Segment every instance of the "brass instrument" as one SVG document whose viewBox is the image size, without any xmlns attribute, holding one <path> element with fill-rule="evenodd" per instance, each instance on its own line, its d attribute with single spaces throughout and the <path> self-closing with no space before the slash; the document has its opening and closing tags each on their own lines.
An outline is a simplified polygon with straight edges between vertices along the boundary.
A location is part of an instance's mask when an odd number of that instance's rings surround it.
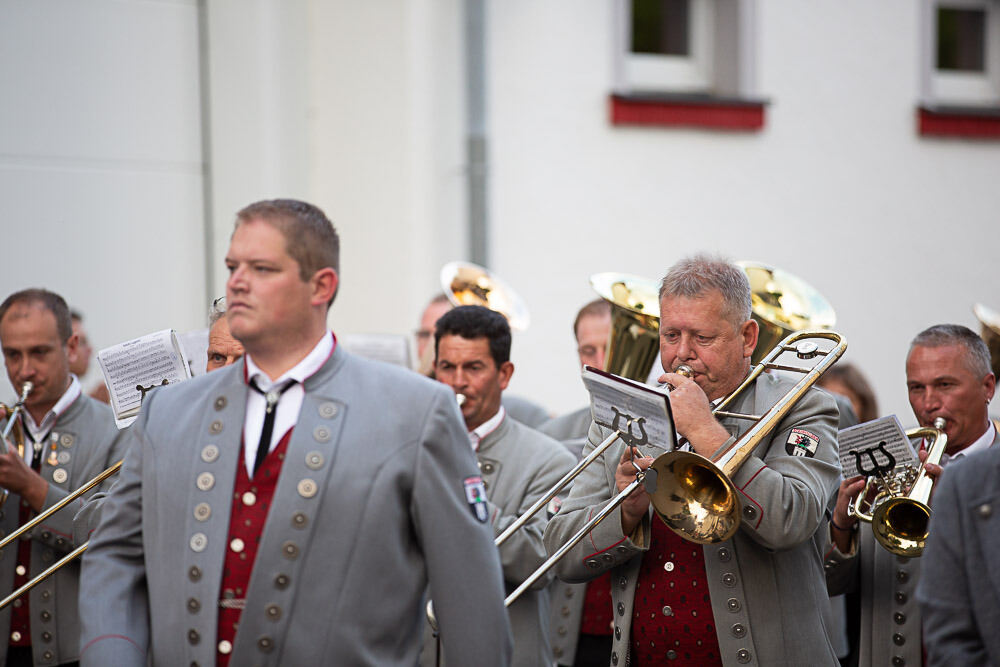
<svg viewBox="0 0 1000 667">
<path fill-rule="evenodd" d="M 1000 313 L 982 304 L 975 304 L 973 311 L 981 326 L 980 335 L 986 343 L 990 353 L 992 372 L 1000 380 Z"/>
<path fill-rule="evenodd" d="M 606 351 L 605 371 L 617 375 L 642 382 L 646 381 L 659 352 L 659 288 L 655 282 L 633 275 L 618 273 L 598 273 L 590 277 L 592 288 L 612 306 L 612 324 Z"/>
<path fill-rule="evenodd" d="M 830 329 L 836 324 L 836 316 L 833 308 L 818 291 L 799 278 L 783 270 L 763 263 L 748 261 L 736 261 L 736 265 L 743 269 L 750 281 L 752 318 L 758 323 L 760 330 L 757 346 L 752 356 L 752 363 L 757 364 L 784 337 L 794 332 L 810 329 Z"/>
<path fill-rule="evenodd" d="M 931 511 L 929 503 L 933 482 L 924 467 L 926 463 L 939 464 L 947 443 L 947 436 L 944 432 L 945 420 L 940 417 L 934 420 L 934 427 L 925 427 L 906 430 L 907 438 L 922 437 L 928 439 L 927 458 L 919 467 L 919 473 L 910 465 L 902 466 L 885 474 L 870 475 L 862 490 L 848 509 L 848 513 L 860 520 L 871 524 L 874 536 L 881 546 L 893 554 L 909 558 L 920 557 L 926 542 Z M 877 493 L 871 501 L 865 500 L 874 486 Z"/>
<path fill-rule="evenodd" d="M 450 262 L 441 269 L 440 278 L 441 286 L 451 303 L 456 306 L 471 305 L 479 305 L 495 311 L 505 316 L 513 330 L 524 331 L 529 326 L 530 318 L 526 303 L 516 292 L 495 275 L 482 267 L 471 263 L 461 262 Z"/>
<path fill-rule="evenodd" d="M 33 382 L 27 381 L 22 384 L 21 394 L 12 408 L 0 403 L 0 407 L 7 413 L 7 422 L 2 434 L 4 450 L 9 452 L 8 440 L 12 435 L 19 456 L 24 457 L 25 435 L 24 428 L 18 417 L 28 396 L 33 389 Z M 0 508 L 4 505 L 9 495 L 8 489 L 4 488 L 0 492 Z"/>
<path fill-rule="evenodd" d="M 508 607 L 641 486 L 646 489 L 655 513 L 667 526 L 689 541 L 705 544 L 727 540 L 737 531 L 741 513 L 741 500 L 730 479 L 753 451 L 827 369 L 835 363 L 848 347 L 844 337 L 832 331 L 805 331 L 792 334 L 775 347 L 735 390 L 723 399 L 713 411 L 715 416 L 750 420 L 756 423 L 713 461 L 692 452 L 672 451 L 659 455 L 646 471 L 636 467 L 636 479 L 620 492 L 504 600 Z M 762 416 L 730 412 L 725 409 L 766 370 L 780 370 L 800 373 L 804 376 Z M 778 357 L 792 352 L 802 359 L 821 358 L 811 369 L 777 363 Z M 581 470 L 595 460 L 621 436 L 614 432 L 577 466 Z M 831 348 L 823 350 L 812 339 L 825 339 L 835 342 Z M 540 500 L 526 514 L 545 504 Z M 580 472 L 575 468 L 566 475 L 574 477 Z M 676 372 L 685 376 L 684 369 L 679 367 Z"/>
<path fill-rule="evenodd" d="M 84 494 L 100 484 L 120 470 L 123 462 L 120 461 L 100 473 L 92 479 L 18 528 L 0 541 L 0 550 L 5 548 L 14 541 Z M 0 611 L 49 576 L 84 553 L 90 541 L 88 541 L 71 552 L 0 601 Z"/>
</svg>

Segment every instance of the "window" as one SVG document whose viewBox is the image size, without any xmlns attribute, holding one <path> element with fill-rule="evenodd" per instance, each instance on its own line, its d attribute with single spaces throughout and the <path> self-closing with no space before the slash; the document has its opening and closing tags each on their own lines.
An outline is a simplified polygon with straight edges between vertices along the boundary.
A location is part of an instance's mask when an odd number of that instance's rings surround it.
<svg viewBox="0 0 1000 667">
<path fill-rule="evenodd" d="M 611 121 L 617 125 L 678 125 L 724 129 L 753 130 L 763 126 L 763 102 L 753 98 L 755 50 L 753 23 L 756 0 L 616 0 L 616 18 L 614 86 L 611 102 Z"/>
<path fill-rule="evenodd" d="M 965 105 L 1000 105 L 1000 4 L 994 0 L 939 0 L 926 6 L 924 19 L 925 27 L 925 101 L 940 104 Z"/>
</svg>

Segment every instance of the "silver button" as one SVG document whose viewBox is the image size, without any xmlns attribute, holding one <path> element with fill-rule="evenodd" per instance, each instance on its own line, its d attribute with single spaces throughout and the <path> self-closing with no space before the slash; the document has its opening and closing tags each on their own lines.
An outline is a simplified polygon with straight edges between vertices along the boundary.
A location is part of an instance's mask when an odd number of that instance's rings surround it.
<svg viewBox="0 0 1000 667">
<path fill-rule="evenodd" d="M 673 562 L 669 561 L 668 561 L 664 563 L 663 569 L 667 572 L 671 572 L 674 570 L 675 566 Z"/>
<path fill-rule="evenodd" d="M 481 469 L 486 474 L 491 474 L 494 472 L 495 468 L 494 464 L 490 462 L 485 462 L 487 463 L 483 463 Z"/>
<path fill-rule="evenodd" d="M 663 615 L 669 617 L 674 615 L 674 613 L 671 607 L 669 606 L 663 606 L 662 611 Z"/>
<path fill-rule="evenodd" d="M 733 636 L 737 638 L 743 638 L 747 633 L 746 627 L 744 625 L 737 623 L 732 626 L 731 631 Z"/>
<path fill-rule="evenodd" d="M 749 663 L 751 659 L 751 655 L 750 651 L 744 648 L 742 648 L 737 651 L 737 661 L 742 664 Z"/>
<path fill-rule="evenodd" d="M 196 480 L 197 488 L 203 491 L 207 491 L 213 488 L 215 480 L 214 475 L 209 472 L 204 472 L 199 474 Z"/>
<path fill-rule="evenodd" d="M 194 629 L 189 629 L 187 634 L 189 643 L 195 645 L 199 643 L 200 639 L 200 634 Z"/>
<path fill-rule="evenodd" d="M 206 521 L 211 515 L 211 509 L 209 503 L 200 503 L 194 507 L 194 517 L 199 521 Z"/>
<path fill-rule="evenodd" d="M 242 503 L 246 506 L 253 506 L 256 502 L 256 497 L 253 492 L 247 491 L 242 494 L 241 499 Z"/>
<path fill-rule="evenodd" d="M 601 555 L 601 559 L 606 563 L 613 563 L 614 559 L 612 555 L 606 553 Z"/>
<path fill-rule="evenodd" d="M 198 582 L 201 578 L 201 570 L 196 566 L 192 566 L 189 570 L 189 579 L 193 582 Z"/>
<path fill-rule="evenodd" d="M 273 604 L 266 606 L 265 613 L 268 618 L 273 621 L 276 621 L 280 619 L 282 614 L 281 609 L 278 605 Z"/>
<path fill-rule="evenodd" d="M 906 616 L 900 612 L 896 612 L 893 616 L 894 622 L 898 625 L 903 625 L 906 621 Z"/>
<path fill-rule="evenodd" d="M 64 447 L 71 447 L 74 443 L 74 437 L 70 434 L 63 434 L 59 440 L 60 444 Z"/>
<path fill-rule="evenodd" d="M 243 552 L 245 545 L 242 539 L 237 537 L 232 539 L 230 543 L 230 547 L 233 552 L 238 553 Z"/>
<path fill-rule="evenodd" d="M 906 640 L 904 636 L 898 633 L 897 633 L 892 636 L 893 641 L 896 645 L 900 646 L 904 645 Z"/>
<path fill-rule="evenodd" d="M 202 460 L 207 463 L 211 463 L 218 459 L 220 451 L 218 447 L 212 443 L 204 447 L 201 453 Z"/>
<path fill-rule="evenodd" d="M 223 428 L 223 424 L 220 420 L 215 420 L 210 424 L 209 428 L 209 432 L 213 434 L 217 434 L 222 432 Z"/>
<path fill-rule="evenodd" d="M 276 588 L 280 589 L 284 589 L 288 587 L 290 580 L 289 576 L 285 574 L 278 574 L 275 578 L 274 583 Z"/>
<path fill-rule="evenodd" d="M 734 574 L 730 573 L 726 573 L 722 576 L 721 580 L 724 585 L 728 587 L 732 587 L 735 586 L 736 578 Z"/>
<path fill-rule="evenodd" d="M 25 567 L 22 565 L 17 565 L 16 570 L 16 574 L 20 576 L 24 576 L 27 572 Z"/>
<path fill-rule="evenodd" d="M 306 478 L 300 481 L 297 486 L 298 493 L 304 498 L 311 498 L 317 494 L 318 486 L 314 480 Z"/>
<path fill-rule="evenodd" d="M 331 434 L 330 429 L 325 426 L 321 425 L 314 428 L 313 435 L 314 439 L 318 442 L 326 442 L 330 440 Z"/>
<path fill-rule="evenodd" d="M 203 552 L 207 545 L 207 536 L 203 533 L 198 532 L 191 536 L 189 543 L 192 550 L 196 552 Z"/>
<path fill-rule="evenodd" d="M 306 456 L 306 464 L 309 469 L 316 470 L 321 468 L 324 462 L 324 457 L 319 451 L 311 451 Z"/>
<path fill-rule="evenodd" d="M 227 640 L 223 640 L 218 643 L 218 652 L 224 655 L 229 655 L 232 651 L 233 646 L 231 642 Z"/>
<path fill-rule="evenodd" d="M 988 503 L 984 503 L 978 507 L 978 513 L 981 518 L 989 518 L 992 514 L 992 506 Z"/>
<path fill-rule="evenodd" d="M 273 640 L 267 636 L 263 636 L 258 639 L 257 644 L 258 647 L 261 652 L 268 653 L 273 650 L 274 644 Z"/>
<path fill-rule="evenodd" d="M 291 542 L 285 542 L 282 547 L 282 552 L 285 557 L 290 560 L 293 560 L 297 558 L 299 552 L 299 548 L 295 543 Z"/>
<path fill-rule="evenodd" d="M 666 658 L 670 660 L 673 660 L 677 658 L 677 652 L 671 649 L 672 650 L 668 650 L 666 654 Z"/>
<path fill-rule="evenodd" d="M 189 612 L 193 613 L 197 613 L 200 609 L 200 602 L 195 598 L 189 598 L 187 605 Z"/>
<path fill-rule="evenodd" d="M 11 641 L 16 642 L 20 641 L 22 636 L 20 632 L 18 631 L 13 631 L 11 634 Z"/>
<path fill-rule="evenodd" d="M 601 566 L 600 565 L 599 563 L 596 559 L 592 558 L 591 558 L 586 561 L 586 565 L 590 568 L 595 569 Z"/>
<path fill-rule="evenodd" d="M 61 465 L 67 465 L 71 459 L 71 454 L 67 451 L 60 451 L 56 457 L 57 463 Z"/>
<path fill-rule="evenodd" d="M 296 512 L 292 517 L 292 522 L 293 527 L 301 529 L 306 527 L 308 523 L 308 518 L 304 513 L 300 512 Z"/>
<path fill-rule="evenodd" d="M 619 602 L 617 606 L 617 611 L 619 615 L 619 616 L 623 616 L 625 611 L 625 608 L 623 603 Z"/>
<path fill-rule="evenodd" d="M 227 400 L 225 396 L 218 396 L 214 402 L 214 406 L 215 410 L 220 411 L 224 409 L 227 405 Z"/>
<path fill-rule="evenodd" d="M 729 598 L 727 601 L 727 607 L 729 611 L 734 613 L 739 611 L 741 608 L 741 604 L 739 600 L 735 598 Z"/>
<path fill-rule="evenodd" d="M 743 512 L 744 516 L 749 519 L 753 519 L 756 515 L 756 509 L 750 505 L 744 506 Z"/>
<path fill-rule="evenodd" d="M 731 559 L 731 553 L 729 549 L 725 547 L 723 547 L 718 550 L 718 557 L 721 562 L 729 562 Z"/>
<path fill-rule="evenodd" d="M 335 417 L 338 413 L 339 409 L 336 403 L 330 402 L 324 402 L 319 405 L 318 410 L 320 417 L 327 419 Z"/>
<path fill-rule="evenodd" d="M 68 474 L 66 470 L 62 468 L 58 468 L 52 472 L 52 478 L 55 483 L 60 484 L 64 483 L 68 478 Z"/>
</svg>

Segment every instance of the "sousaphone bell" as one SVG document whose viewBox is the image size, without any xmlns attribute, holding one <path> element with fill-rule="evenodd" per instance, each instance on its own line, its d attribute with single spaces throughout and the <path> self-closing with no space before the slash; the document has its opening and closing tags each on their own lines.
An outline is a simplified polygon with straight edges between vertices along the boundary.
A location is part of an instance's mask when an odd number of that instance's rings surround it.
<svg viewBox="0 0 1000 667">
<path fill-rule="evenodd" d="M 590 281 L 594 290 L 612 306 L 612 323 L 606 350 L 605 372 L 642 382 L 646 381 L 659 353 L 659 290 L 656 282 L 630 274 L 605 272 L 592 275 Z"/>
<path fill-rule="evenodd" d="M 992 371 L 996 377 L 1000 379 L 1000 313 L 982 304 L 978 303 L 974 305 L 973 311 L 981 326 L 980 335 L 986 343 L 990 354 Z"/>
</svg>

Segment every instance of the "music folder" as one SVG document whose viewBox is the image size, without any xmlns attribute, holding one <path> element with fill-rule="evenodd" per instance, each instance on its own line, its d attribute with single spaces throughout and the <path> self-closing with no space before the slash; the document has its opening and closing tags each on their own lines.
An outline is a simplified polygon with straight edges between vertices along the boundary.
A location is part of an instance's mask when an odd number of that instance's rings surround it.
<svg viewBox="0 0 1000 667">
<path fill-rule="evenodd" d="M 584 384 L 591 395 L 591 412 L 593 420 L 600 425 L 619 432 L 625 442 L 640 449 L 646 455 L 655 457 L 676 447 L 676 435 L 667 388 L 650 386 L 588 366 L 583 366 L 582 377 Z"/>
</svg>

